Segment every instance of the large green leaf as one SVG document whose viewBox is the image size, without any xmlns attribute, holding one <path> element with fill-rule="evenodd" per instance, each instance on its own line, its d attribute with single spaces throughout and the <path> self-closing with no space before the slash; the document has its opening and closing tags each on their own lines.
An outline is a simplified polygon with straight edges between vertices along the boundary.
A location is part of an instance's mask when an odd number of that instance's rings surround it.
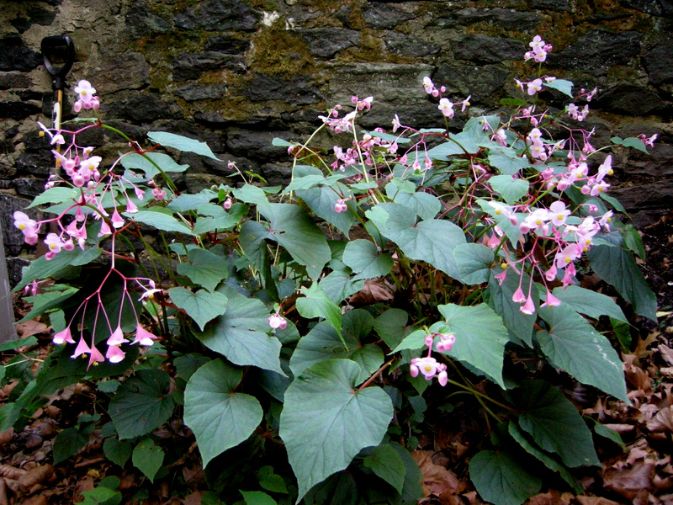
<svg viewBox="0 0 673 505">
<path fill-rule="evenodd" d="M 357 220 L 350 209 L 338 214 L 335 210 L 335 205 L 338 200 L 348 196 L 346 187 L 339 183 L 335 188 L 327 186 L 316 187 L 311 189 L 297 190 L 297 195 L 316 215 L 334 226 L 343 234 L 347 235 L 350 229 Z M 339 188 L 339 192 L 335 189 Z"/>
<path fill-rule="evenodd" d="M 205 288 L 209 291 L 213 291 L 221 281 L 228 276 L 227 264 L 223 257 L 209 251 L 202 249 L 194 249 L 188 253 L 189 263 L 180 263 L 177 267 L 177 272 L 181 275 L 187 276 L 192 282 Z"/>
<path fill-rule="evenodd" d="M 63 186 L 55 186 L 57 187 L 50 188 L 44 191 L 34 198 L 30 205 L 26 208 L 31 208 L 48 203 L 72 203 L 78 199 L 82 191 L 81 189 Z"/>
<path fill-rule="evenodd" d="M 52 308 L 60 306 L 66 300 L 79 291 L 79 289 L 74 287 L 59 284 L 46 287 L 43 292 L 33 296 L 25 297 L 23 299 L 32 304 L 32 308 L 19 322 L 24 322 L 30 320 Z"/>
<path fill-rule="evenodd" d="M 519 156 L 514 149 L 507 147 L 492 147 L 489 151 L 488 160 L 490 165 L 498 169 L 502 175 L 512 176 L 524 168 L 530 166 L 530 163 L 526 157 Z"/>
<path fill-rule="evenodd" d="M 102 249 L 96 247 L 92 247 L 84 250 L 77 248 L 71 251 L 62 251 L 56 255 L 53 259 L 49 260 L 42 256 L 32 261 L 28 267 L 23 271 L 21 280 L 13 290 L 15 292 L 20 290 L 35 280 L 40 280 L 50 278 L 57 278 L 65 273 L 72 272 L 73 267 L 85 265 L 94 261 L 101 255 Z"/>
<path fill-rule="evenodd" d="M 203 289 L 193 292 L 188 289 L 181 287 L 175 287 L 168 290 L 171 299 L 176 306 L 184 310 L 198 325 L 201 330 L 204 330 L 207 323 L 220 315 L 224 314 L 227 309 L 228 298 L 223 294 L 218 292 L 210 292 Z"/>
<path fill-rule="evenodd" d="M 472 243 L 464 243 L 456 246 L 453 251 L 454 259 L 460 274 L 459 280 L 464 283 L 470 285 L 481 284 L 489 281 L 490 271 L 494 258 L 494 254 L 492 249 L 482 244 Z"/>
<path fill-rule="evenodd" d="M 589 249 L 588 256 L 592 268 L 600 278 L 612 285 L 622 297 L 632 304 L 637 313 L 651 320 L 656 321 L 656 296 L 647 284 L 631 253 L 618 246 L 597 245 Z"/>
<path fill-rule="evenodd" d="M 539 312 L 542 318 L 549 324 L 548 331 L 539 331 L 536 336 L 542 351 L 554 366 L 567 372 L 581 382 L 594 386 L 628 403 L 622 363 L 607 338 L 599 333 L 581 316 L 568 306 L 561 305 L 556 307 L 541 307 Z"/>
<path fill-rule="evenodd" d="M 401 309 L 393 308 L 387 310 L 374 320 L 373 327 L 374 330 L 390 349 L 394 349 L 402 340 L 405 334 L 405 328 L 408 320 L 408 316 L 407 312 Z"/>
<path fill-rule="evenodd" d="M 161 467 L 165 456 L 163 449 L 155 444 L 150 438 L 145 438 L 136 445 L 132 454 L 132 459 L 133 465 L 137 468 L 153 483 L 154 478 Z"/>
<path fill-rule="evenodd" d="M 184 397 L 185 405 L 184 422 L 194 433 L 205 467 L 214 457 L 246 440 L 254 431 L 263 418 L 263 409 L 255 397 L 234 391 L 242 379 L 242 371 L 233 368 L 218 360 L 213 360 L 200 367 L 191 377 L 185 389 Z"/>
<path fill-rule="evenodd" d="M 328 297 L 318 284 L 314 282 L 309 288 L 302 288 L 301 292 L 304 296 L 297 299 L 296 304 L 297 310 L 302 317 L 310 319 L 315 318 L 324 318 L 335 330 L 340 339 L 342 335 L 342 315 L 339 306 Z M 343 347 L 347 347 L 345 343 Z"/>
<path fill-rule="evenodd" d="M 519 426 L 532 437 L 539 446 L 546 451 L 558 454 L 565 465 L 572 467 L 595 465 L 600 464 L 594 448 L 591 432 L 574 406 L 560 391 L 544 381 L 527 381 L 516 391 L 517 403 L 523 410 L 518 419 Z"/>
<path fill-rule="evenodd" d="M 572 91 L 573 84 L 571 81 L 562 79 L 556 79 L 544 82 L 544 87 L 554 89 L 559 91 L 572 99 L 574 98 Z"/>
<path fill-rule="evenodd" d="M 370 469 L 376 475 L 391 485 L 397 492 L 401 494 L 405 479 L 406 471 L 404 463 L 396 450 L 391 445 L 383 444 L 374 449 L 363 461 L 363 466 Z"/>
<path fill-rule="evenodd" d="M 147 133 L 148 139 L 165 147 L 173 148 L 185 152 L 192 152 L 221 162 L 214 154 L 205 142 L 200 141 L 187 137 L 167 132 L 152 131 Z"/>
<path fill-rule="evenodd" d="M 160 370 L 144 369 L 139 371 L 120 386 L 110 402 L 108 411 L 120 439 L 129 439 L 144 435 L 151 432 L 169 419 L 173 411 L 174 405 L 172 397 L 168 392 L 170 379 L 166 373 Z"/>
<path fill-rule="evenodd" d="M 402 183 L 408 181 L 402 181 L 394 180 L 386 185 L 386 195 L 396 203 L 403 205 L 411 209 L 422 219 L 432 219 L 438 214 L 442 207 L 440 200 L 436 196 L 420 191 L 416 191 L 416 186 L 410 182 L 408 185 Z"/>
<path fill-rule="evenodd" d="M 503 197 L 508 204 L 513 204 L 520 200 L 524 196 L 528 194 L 529 188 L 529 182 L 525 179 L 515 178 L 510 175 L 503 174 L 501 175 L 492 176 L 488 181 L 494 191 Z"/>
<path fill-rule="evenodd" d="M 132 220 L 155 228 L 161 231 L 181 233 L 187 235 L 193 236 L 194 234 L 190 227 L 167 213 L 153 210 L 143 210 L 130 214 L 126 213 L 127 217 Z"/>
<path fill-rule="evenodd" d="M 573 285 L 565 287 L 558 287 L 553 290 L 553 294 L 564 303 L 567 304 L 576 311 L 596 319 L 604 315 L 620 321 L 627 322 L 626 317 L 621 309 L 612 298 L 601 293 Z"/>
<path fill-rule="evenodd" d="M 529 440 L 525 433 L 518 427 L 514 421 L 508 422 L 508 433 L 526 452 L 544 464 L 550 470 L 559 474 L 568 485 L 572 487 L 575 493 L 579 494 L 583 489 L 577 482 L 566 467 L 555 458 L 542 451 L 539 447 Z"/>
<path fill-rule="evenodd" d="M 439 305 L 438 309 L 445 319 L 447 331 L 456 335 L 456 341 L 449 354 L 457 359 L 465 362 L 483 372 L 503 388 L 505 387 L 502 376 L 503 359 L 505 345 L 508 341 L 507 330 L 504 326 L 501 319 L 491 308 L 484 304 L 480 304 L 476 306 L 461 306 L 453 304 Z"/>
<path fill-rule="evenodd" d="M 331 475 L 346 468 L 362 448 L 379 445 L 393 416 L 392 399 L 379 387 L 368 387 L 361 390 L 356 389 L 361 366 L 349 360 L 331 360 L 315 364 L 294 380 L 285 393 L 285 403 L 280 419 L 280 435 L 285 443 L 289 461 L 297 478 L 299 487 L 297 501 L 301 500 L 308 490 Z"/>
<path fill-rule="evenodd" d="M 274 203 L 274 204 L 259 205 L 258 209 L 263 216 L 271 222 L 267 237 L 277 242 L 300 264 L 305 266 L 310 277 L 315 279 L 319 277 L 325 264 L 331 259 L 331 252 L 324 234 L 309 218 L 298 205 Z"/>
<path fill-rule="evenodd" d="M 55 437 L 53 448 L 53 458 L 54 464 L 58 464 L 77 454 L 88 442 L 90 433 L 84 433 L 76 427 L 71 427 L 63 430 Z"/>
<path fill-rule="evenodd" d="M 127 169 L 137 169 L 142 170 L 145 174 L 147 179 L 151 179 L 161 171 L 166 172 L 185 172 L 189 167 L 189 165 L 183 164 L 179 164 L 171 157 L 165 153 L 151 152 L 147 152 L 142 155 L 135 153 L 131 153 L 121 157 L 120 161 L 123 167 Z"/>
<path fill-rule="evenodd" d="M 314 326 L 308 334 L 301 338 L 290 360 L 290 368 L 295 376 L 300 375 L 304 370 L 321 361 L 339 358 L 350 359 L 361 365 L 362 369 L 360 379 L 365 380 L 379 368 L 383 362 L 384 357 L 380 348 L 373 344 L 361 345 L 357 338 L 347 333 L 344 338 L 349 349 L 346 349 L 333 327 L 324 321 Z"/>
<path fill-rule="evenodd" d="M 389 254 L 380 252 L 374 243 L 368 240 L 362 239 L 358 239 L 347 243 L 343 253 L 343 262 L 356 274 L 355 279 L 366 279 L 375 278 L 387 275 L 391 270 L 393 265 L 393 261 Z"/>
<path fill-rule="evenodd" d="M 202 333 L 196 336 L 209 348 L 221 354 L 234 364 L 241 366 L 251 365 L 285 375 L 281 367 L 279 358 L 281 347 L 280 341 L 276 338 L 268 335 L 269 328 L 268 321 L 269 311 L 261 301 L 243 296 L 232 289 L 226 288 L 224 292 L 228 299 L 226 312 L 222 315 Z"/>
<path fill-rule="evenodd" d="M 416 222 L 416 214 L 406 206 L 394 203 L 385 203 L 377 205 L 365 213 L 368 217 L 378 228 L 382 234 L 397 244 L 405 255 L 412 259 L 424 261 L 454 278 L 459 279 L 460 273 L 453 255 L 453 249 L 458 245 L 466 242 L 463 230 L 450 221 L 434 219 Z"/>
<path fill-rule="evenodd" d="M 469 466 L 470 477 L 481 498 L 496 505 L 520 505 L 531 496 L 537 493 L 542 485 L 540 479 L 530 474 L 512 458 L 506 453 L 487 450 L 482 450 L 471 459 Z"/>
</svg>

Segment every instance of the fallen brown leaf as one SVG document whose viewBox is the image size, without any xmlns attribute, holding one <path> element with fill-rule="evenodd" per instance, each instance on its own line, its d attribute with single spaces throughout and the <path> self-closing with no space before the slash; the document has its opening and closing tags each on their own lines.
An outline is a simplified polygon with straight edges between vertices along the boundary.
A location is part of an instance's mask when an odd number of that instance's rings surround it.
<svg viewBox="0 0 673 505">
<path fill-rule="evenodd" d="M 448 494 L 457 494 L 466 489 L 466 483 L 459 480 L 455 474 L 443 466 L 435 464 L 432 459 L 433 451 L 413 451 L 412 456 L 420 468 L 423 478 L 423 484 L 424 496 L 434 495 L 438 496 Z"/>
<path fill-rule="evenodd" d="M 557 491 L 553 490 L 551 491 L 533 496 L 528 500 L 527 505 L 569 505 L 572 499 L 572 495 L 568 493 L 561 494 Z"/>
<path fill-rule="evenodd" d="M 647 422 L 647 428 L 652 432 L 666 431 L 673 432 L 673 406 L 668 406 L 658 411 L 656 415 Z"/>
<path fill-rule="evenodd" d="M 576 498 L 580 505 L 621 505 L 617 502 L 613 501 L 606 498 L 593 496 L 577 496 Z"/>
<path fill-rule="evenodd" d="M 660 344 L 657 349 L 659 350 L 661 356 L 669 365 L 673 365 L 673 349 L 664 344 Z"/>
<path fill-rule="evenodd" d="M 30 320 L 22 323 L 16 323 L 15 327 L 18 335 L 20 338 L 24 338 L 35 335 L 40 334 L 47 333 L 49 330 L 49 326 L 43 323 L 34 320 Z"/>
<path fill-rule="evenodd" d="M 628 499 L 634 499 L 640 491 L 651 487 L 655 469 L 655 464 L 646 462 L 635 464 L 631 469 L 621 470 L 610 468 L 604 472 L 604 486 L 608 489 L 613 490 Z"/>
<path fill-rule="evenodd" d="M 51 478 L 54 474 L 54 469 L 52 465 L 45 465 L 37 466 L 28 471 L 18 479 L 19 484 L 22 488 L 27 489 L 37 484 L 42 484 Z"/>
</svg>

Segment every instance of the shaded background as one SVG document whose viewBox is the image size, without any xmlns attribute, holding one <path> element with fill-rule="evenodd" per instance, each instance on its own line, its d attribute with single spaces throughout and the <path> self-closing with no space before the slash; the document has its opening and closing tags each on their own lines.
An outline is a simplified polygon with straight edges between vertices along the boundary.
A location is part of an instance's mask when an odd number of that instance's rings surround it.
<svg viewBox="0 0 673 505">
<path fill-rule="evenodd" d="M 673 193 L 673 0 L 366 1 L 362 0 L 79 0 L 14 1 L 0 0 L 0 215 L 11 278 L 16 280 L 25 254 L 20 233 L 13 231 L 11 215 L 41 191 L 52 160 L 44 140 L 37 137 L 36 120 L 49 120 L 52 101 L 51 82 L 42 65 L 39 44 L 44 36 L 68 33 L 77 46 L 77 60 L 67 80 L 70 85 L 85 77 L 97 88 L 105 116 L 139 140 L 148 129 L 164 129 L 201 138 L 224 160 L 235 160 L 241 168 L 254 170 L 275 183 L 288 176 L 290 165 L 285 150 L 270 146 L 273 136 L 299 140 L 321 123 L 316 117 L 336 103 L 348 103 L 352 94 L 375 97 L 375 108 L 364 117 L 364 126 L 389 126 L 395 112 L 406 125 L 436 126 L 440 119 L 435 105 L 422 92 L 421 79 L 427 74 L 460 99 L 471 93 L 474 114 L 497 109 L 500 99 L 514 93 L 513 78 L 530 76 L 531 67 L 521 61 L 529 40 L 537 33 L 555 46 L 545 67 L 552 74 L 569 78 L 579 87 L 600 87 L 588 123 L 597 128 L 597 144 L 606 143 L 611 135 L 661 134 L 653 156 L 618 150 L 615 157 L 615 191 L 639 227 L 671 213 Z M 193 166 L 181 183 L 192 190 L 223 181 L 227 166 L 185 155 L 181 159 Z M 85 140 L 95 146 L 105 142 L 104 132 L 96 132 Z M 106 151 L 111 157 L 125 146 L 105 144 Z"/>
</svg>

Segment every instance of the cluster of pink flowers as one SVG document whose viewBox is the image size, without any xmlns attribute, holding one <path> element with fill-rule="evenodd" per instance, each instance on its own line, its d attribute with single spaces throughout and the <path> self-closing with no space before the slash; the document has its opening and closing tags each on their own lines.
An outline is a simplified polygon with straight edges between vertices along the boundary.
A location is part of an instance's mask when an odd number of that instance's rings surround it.
<svg viewBox="0 0 673 505">
<path fill-rule="evenodd" d="M 529 44 L 529 46 L 532 49 L 524 54 L 524 60 L 527 61 L 532 59 L 536 62 L 541 63 L 545 61 L 549 52 L 552 50 L 552 45 L 547 43 L 542 39 L 540 35 L 536 35 L 533 39 Z"/>
<path fill-rule="evenodd" d="M 425 336 L 425 345 L 428 351 L 426 356 L 412 359 L 410 363 L 410 376 L 417 377 L 420 373 L 426 381 L 430 381 L 436 377 L 438 382 L 441 386 L 445 386 L 448 382 L 447 367 L 445 364 L 438 362 L 432 355 L 433 345 L 437 351 L 442 353 L 449 352 L 455 343 L 456 339 L 455 335 L 451 333 L 431 333 Z M 438 340 L 435 344 L 436 338 Z"/>
<path fill-rule="evenodd" d="M 459 102 L 453 102 L 448 98 L 442 96 L 446 91 L 446 87 L 442 85 L 438 89 L 429 76 L 425 76 L 423 79 L 423 85 L 425 92 L 435 98 L 439 98 L 438 110 L 442 113 L 443 116 L 449 119 L 453 119 L 455 115 L 454 107 L 459 103 L 463 113 L 470 105 L 470 96 Z"/>
<path fill-rule="evenodd" d="M 129 277 L 116 268 L 115 240 L 118 232 L 127 224 L 119 209 L 122 205 L 126 213 L 134 213 L 138 211 L 137 205 L 129 195 L 130 188 L 138 201 L 144 200 L 145 192 L 133 182 L 114 172 L 115 165 L 105 170 L 101 169 L 102 157 L 93 155 L 93 147 L 81 146 L 76 142 L 79 134 L 97 125 L 90 124 L 73 131 L 66 130 L 54 131 L 38 123 L 42 131 L 59 150 L 52 151 L 57 167 L 63 168 L 61 172 L 51 176 L 46 185 L 46 190 L 61 184 L 76 189 L 71 204 L 54 217 L 37 221 L 20 211 L 14 213 L 14 224 L 22 233 L 27 244 L 34 245 L 39 241 L 41 227 L 49 225 L 51 229 L 43 240 L 47 250 L 44 258 L 51 260 L 62 251 L 73 251 L 76 245 L 84 251 L 88 237 L 88 221 L 90 217 L 100 222 L 98 237 L 110 237 L 111 249 L 105 252 L 111 257 L 111 266 L 98 287 L 83 300 L 64 329 L 55 333 L 52 340 L 55 345 L 76 344 L 72 357 L 88 356 L 90 365 L 106 361 L 117 363 L 124 359 L 125 353 L 120 346 L 127 343 L 149 346 L 158 338 L 140 323 L 129 289 L 129 284 L 142 292 L 141 301 L 151 297 L 158 291 L 151 279 L 144 277 Z M 122 290 L 117 322 L 112 321 L 100 295 L 113 277 L 122 282 Z M 74 105 L 74 111 L 98 109 L 100 104 L 95 90 L 88 81 L 81 80 L 76 87 L 77 100 Z M 126 300 L 136 319 L 135 335 L 131 342 L 125 337 L 121 325 L 121 317 Z M 110 334 L 104 343 L 108 346 L 104 356 L 98 348 L 94 337 L 101 327 Z M 95 311 L 92 331 L 85 331 L 83 320 L 89 310 Z M 107 196 L 112 196 L 113 207 L 110 213 L 103 203 Z M 156 199 L 160 199 L 163 190 L 155 184 L 152 191 Z M 80 334 L 77 342 L 73 337 L 73 332 Z M 38 286 L 33 286 L 31 293 L 35 294 Z"/>
<path fill-rule="evenodd" d="M 96 89 L 92 87 L 89 81 L 84 80 L 80 80 L 74 90 L 77 95 L 77 99 L 73 106 L 73 110 L 77 113 L 83 109 L 86 110 L 98 110 L 100 105 L 99 99 L 96 95 L 95 97 Z"/>
<path fill-rule="evenodd" d="M 283 330 L 287 327 L 287 320 L 282 316 L 281 316 L 279 312 L 276 312 L 270 316 L 267 321 L 270 327 L 274 330 L 278 329 Z"/>
</svg>

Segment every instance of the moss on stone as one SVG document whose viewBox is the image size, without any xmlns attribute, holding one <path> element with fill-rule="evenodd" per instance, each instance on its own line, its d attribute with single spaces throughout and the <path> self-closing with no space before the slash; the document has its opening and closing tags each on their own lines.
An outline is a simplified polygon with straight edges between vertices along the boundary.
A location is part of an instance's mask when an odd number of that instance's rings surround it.
<svg viewBox="0 0 673 505">
<path fill-rule="evenodd" d="M 249 57 L 249 65 L 255 68 L 264 69 L 265 73 L 273 75 L 282 75 L 291 76 L 299 74 L 305 75 L 311 73 L 315 67 L 315 63 L 305 42 L 298 36 L 279 26 L 280 22 L 276 22 L 273 26 L 259 30 L 252 38 L 252 45 Z"/>
</svg>

